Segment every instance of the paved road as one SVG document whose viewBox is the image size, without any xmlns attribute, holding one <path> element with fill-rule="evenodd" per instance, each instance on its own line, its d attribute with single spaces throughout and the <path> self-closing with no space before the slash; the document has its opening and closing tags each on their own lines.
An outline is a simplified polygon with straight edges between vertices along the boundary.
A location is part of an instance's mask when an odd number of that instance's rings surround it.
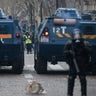
<svg viewBox="0 0 96 96">
<path fill-rule="evenodd" d="M 47 73 L 49 74 L 40 75 L 36 74 L 35 70 L 34 72 L 33 64 L 34 66 L 33 58 L 33 54 L 29 54 L 29 55 L 25 53 L 25 65 L 24 69 L 23 74 L 17 75 L 10 72 L 12 71 L 8 70 L 0 71 L 0 96 L 68 96 L 66 95 L 67 93 L 67 75 L 62 72 L 56 72 L 59 70 L 63 70 L 68 69 L 68 66 L 65 64 L 61 62 L 59 65 L 52 66 L 49 62 L 48 69 L 49 70 L 55 70 L 55 72 L 52 72 L 54 71 Z M 35 95 L 31 94 L 33 95 L 26 94 L 25 87 L 28 82 L 29 81 L 31 80 L 36 80 L 40 82 L 44 88 L 45 89 L 45 93 L 43 94 L 37 95 Z M 96 76 L 89 76 L 87 77 L 88 83 L 88 96 L 96 96 Z M 74 96 L 80 96 L 80 87 L 79 80 L 77 77 L 75 85 Z"/>
</svg>

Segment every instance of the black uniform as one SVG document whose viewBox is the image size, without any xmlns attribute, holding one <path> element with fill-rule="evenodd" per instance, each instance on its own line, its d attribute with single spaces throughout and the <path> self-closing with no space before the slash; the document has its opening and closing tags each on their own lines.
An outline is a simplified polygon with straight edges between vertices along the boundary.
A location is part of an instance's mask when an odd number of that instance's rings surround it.
<svg viewBox="0 0 96 96">
<path fill-rule="evenodd" d="M 87 89 L 86 74 L 86 70 L 88 63 L 89 65 L 90 55 L 90 50 L 89 43 L 83 40 L 84 39 L 77 40 L 77 41 L 73 39 L 74 40 L 69 40 L 65 46 L 65 49 L 64 49 L 66 56 L 66 61 L 69 65 L 69 71 L 68 86 L 68 96 L 73 96 L 74 82 L 75 79 L 77 75 L 79 76 L 81 85 L 81 89 L 82 95 L 80 96 L 87 96 Z M 77 64 L 78 69 L 76 68 L 75 63 Z M 74 62 L 73 58 L 75 58 L 76 62 Z"/>
</svg>

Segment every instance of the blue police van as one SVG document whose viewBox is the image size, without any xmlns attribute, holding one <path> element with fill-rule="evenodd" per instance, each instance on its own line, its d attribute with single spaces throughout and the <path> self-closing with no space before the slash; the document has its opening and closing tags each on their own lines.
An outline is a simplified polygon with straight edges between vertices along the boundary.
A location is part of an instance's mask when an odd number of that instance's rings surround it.
<svg viewBox="0 0 96 96">
<path fill-rule="evenodd" d="M 0 66 L 12 66 L 12 70 L 13 72 L 18 74 L 22 73 L 24 65 L 24 51 L 22 39 L 21 32 L 20 28 L 18 24 L 18 20 L 15 20 L 7 18 L 7 16 L 4 17 L 4 14 L 3 16 L 1 11 L 0 24 Z"/>
<path fill-rule="evenodd" d="M 88 73 L 96 74 L 96 21 L 88 20 L 87 21 L 83 20 L 84 21 L 80 21 L 77 25 L 77 26 L 81 31 L 83 34 L 83 38 L 90 43 L 91 51 L 90 63 L 89 64 L 87 67 L 89 68 L 87 68 L 88 70 L 87 69 Z"/>
<path fill-rule="evenodd" d="M 64 46 L 66 42 L 70 37 L 70 33 L 71 33 L 73 29 L 76 25 L 79 20 L 81 20 L 81 18 L 78 12 L 75 8 L 61 8 L 57 9 L 55 13 L 51 16 L 47 18 L 46 19 L 45 21 L 40 23 L 38 30 L 35 34 L 34 49 L 34 67 L 37 73 L 39 74 L 46 73 L 47 71 L 47 63 L 48 61 L 55 65 L 56 63 L 57 65 L 58 61 L 65 61 L 64 54 Z"/>
</svg>

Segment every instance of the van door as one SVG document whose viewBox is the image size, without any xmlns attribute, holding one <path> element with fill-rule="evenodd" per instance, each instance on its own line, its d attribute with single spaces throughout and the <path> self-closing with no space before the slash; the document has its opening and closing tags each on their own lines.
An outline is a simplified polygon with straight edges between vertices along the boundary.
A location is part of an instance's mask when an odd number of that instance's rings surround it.
<svg viewBox="0 0 96 96">
<path fill-rule="evenodd" d="M 0 34 L 1 42 L 4 44 L 12 44 L 13 42 L 13 35 L 14 31 L 13 24 L 11 23 L 6 24 L 2 23 L 1 25 L 0 23 Z"/>
</svg>

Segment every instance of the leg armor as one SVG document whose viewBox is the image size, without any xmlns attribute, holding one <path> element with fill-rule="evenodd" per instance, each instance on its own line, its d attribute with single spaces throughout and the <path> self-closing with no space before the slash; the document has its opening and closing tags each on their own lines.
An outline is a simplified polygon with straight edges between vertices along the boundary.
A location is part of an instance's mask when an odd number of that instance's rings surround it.
<svg viewBox="0 0 96 96">
<path fill-rule="evenodd" d="M 81 85 L 81 91 L 82 95 L 80 96 L 87 96 L 87 85 L 86 76 L 79 76 Z"/>
<path fill-rule="evenodd" d="M 74 83 L 76 76 L 69 76 L 68 81 L 68 96 L 73 96 Z"/>
</svg>

